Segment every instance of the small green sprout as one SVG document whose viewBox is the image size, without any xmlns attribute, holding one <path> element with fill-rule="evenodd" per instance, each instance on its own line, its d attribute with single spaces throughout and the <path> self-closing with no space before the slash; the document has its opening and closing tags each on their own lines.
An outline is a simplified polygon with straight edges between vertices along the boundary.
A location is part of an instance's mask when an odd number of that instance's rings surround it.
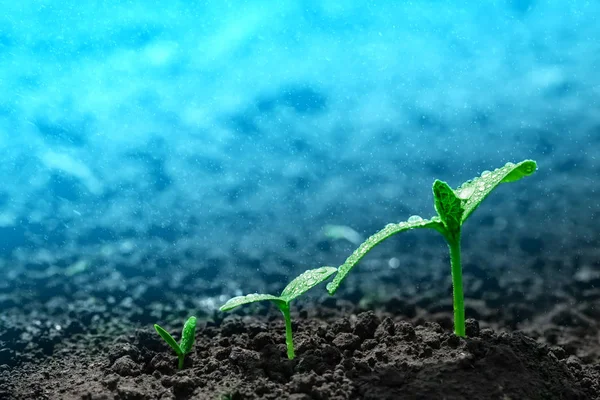
<svg viewBox="0 0 600 400">
<path fill-rule="evenodd" d="M 327 279 L 338 270 L 334 267 L 322 267 L 306 271 L 290 282 L 283 290 L 279 297 L 267 294 L 258 294 L 258 293 L 235 297 L 226 302 L 220 309 L 222 311 L 229 311 L 239 306 L 260 301 L 268 300 L 274 303 L 282 313 L 285 321 L 286 336 L 287 354 L 290 360 L 295 357 L 292 333 L 292 328 L 290 314 L 290 302 L 296 298 Z"/>
<path fill-rule="evenodd" d="M 437 180 L 433 183 L 434 204 L 438 215 L 426 220 L 418 216 L 412 216 L 405 222 L 388 224 L 385 228 L 377 232 L 360 245 L 346 260 L 339 268 L 335 277 L 327 286 L 328 293 L 334 294 L 343 280 L 354 266 L 370 251 L 378 244 L 389 237 L 403 231 L 419 228 L 428 228 L 433 229 L 441 233 L 447 242 L 450 252 L 453 293 L 454 325 L 455 335 L 465 337 L 465 316 L 460 244 L 461 240 L 461 226 L 479 205 L 499 184 L 516 181 L 535 172 L 537 168 L 536 161 L 526 160 L 516 164 L 508 163 L 504 166 L 493 171 L 484 171 L 481 176 L 466 182 L 455 190 L 451 189 L 447 183 Z"/>
<path fill-rule="evenodd" d="M 154 327 L 157 332 L 177 354 L 179 362 L 178 367 L 179 369 L 183 369 L 185 355 L 191 351 L 195 339 L 196 317 L 192 316 L 186 322 L 183 327 L 180 344 L 179 345 L 170 334 L 157 324 L 154 324 Z"/>
</svg>

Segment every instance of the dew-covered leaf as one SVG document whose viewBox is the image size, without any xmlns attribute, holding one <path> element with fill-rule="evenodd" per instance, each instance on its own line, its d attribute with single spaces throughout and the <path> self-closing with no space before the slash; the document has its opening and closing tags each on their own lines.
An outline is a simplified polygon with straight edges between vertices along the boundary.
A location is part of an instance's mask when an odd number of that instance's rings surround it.
<svg viewBox="0 0 600 400">
<path fill-rule="evenodd" d="M 331 275 L 337 271 L 337 268 L 328 266 L 324 266 L 316 269 L 308 270 L 304 272 L 289 283 L 282 292 L 280 298 L 289 303 L 290 301 L 303 294 L 315 286 L 328 279 Z"/>
<path fill-rule="evenodd" d="M 462 222 L 464 222 L 486 197 L 501 183 L 516 181 L 535 172 L 537 168 L 536 162 L 531 160 L 526 160 L 516 164 L 512 163 L 508 163 L 504 166 L 493 171 L 485 171 L 478 177 L 466 182 L 454 191 L 457 197 L 461 199 L 464 211 L 462 215 Z"/>
<path fill-rule="evenodd" d="M 192 316 L 188 319 L 184 325 L 182 332 L 182 336 L 180 344 L 181 353 L 185 354 L 189 353 L 194 343 L 195 337 L 196 322 L 197 322 L 196 318 Z"/>
<path fill-rule="evenodd" d="M 387 224 L 386 227 L 372 235 L 355 250 L 338 269 L 338 272 L 332 281 L 327 286 L 328 294 L 334 294 L 343 280 L 350 271 L 368 252 L 385 239 L 395 234 L 405 231 L 418 228 L 429 228 L 444 232 L 444 227 L 440 217 L 434 217 L 428 220 L 423 219 L 417 216 L 412 216 L 405 222 Z"/>
<path fill-rule="evenodd" d="M 231 299 L 227 301 L 224 305 L 220 307 L 220 311 L 229 311 L 239 306 L 251 303 L 268 300 L 272 301 L 278 304 L 285 302 L 277 296 L 266 294 L 261 294 L 255 293 L 242 296 L 238 296 Z"/>
</svg>

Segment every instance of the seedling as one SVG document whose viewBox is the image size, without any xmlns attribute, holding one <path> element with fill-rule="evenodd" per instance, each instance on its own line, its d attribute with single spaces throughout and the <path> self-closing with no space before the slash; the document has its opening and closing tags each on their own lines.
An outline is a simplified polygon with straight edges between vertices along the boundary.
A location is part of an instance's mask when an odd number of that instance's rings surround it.
<svg viewBox="0 0 600 400">
<path fill-rule="evenodd" d="M 338 269 L 338 272 L 332 281 L 327 285 L 327 289 L 330 294 L 334 294 L 351 269 L 370 251 L 377 245 L 391 236 L 404 231 L 419 228 L 428 228 L 433 229 L 441 233 L 449 246 L 451 265 L 451 271 L 453 290 L 454 327 L 456 336 L 465 337 L 465 316 L 461 258 L 461 228 L 463 224 L 484 199 L 501 183 L 516 181 L 535 172 L 537 165 L 535 161 L 526 160 L 517 164 L 507 163 L 504 167 L 491 171 L 484 171 L 481 176 L 466 182 L 456 189 L 451 189 L 447 183 L 437 180 L 433 183 L 434 204 L 438 215 L 426 220 L 418 216 L 412 216 L 405 222 L 388 224 L 385 228 L 372 235 L 355 250 Z"/>
<path fill-rule="evenodd" d="M 157 332 L 177 354 L 179 362 L 177 367 L 183 370 L 185 355 L 190 352 L 195 340 L 196 318 L 193 316 L 188 319 L 184 325 L 182 332 L 180 344 L 179 345 L 170 334 L 157 324 L 154 324 L 154 327 Z"/>
<path fill-rule="evenodd" d="M 220 307 L 220 311 L 229 311 L 241 305 L 268 300 L 274 303 L 282 313 L 285 321 L 287 353 L 289 360 L 294 359 L 295 355 L 294 350 L 290 312 L 290 302 L 310 289 L 328 279 L 331 275 L 338 270 L 334 267 L 322 267 L 306 271 L 290 282 L 283 290 L 279 297 L 268 294 L 258 294 L 258 293 L 235 297 L 227 301 L 224 305 Z"/>
</svg>

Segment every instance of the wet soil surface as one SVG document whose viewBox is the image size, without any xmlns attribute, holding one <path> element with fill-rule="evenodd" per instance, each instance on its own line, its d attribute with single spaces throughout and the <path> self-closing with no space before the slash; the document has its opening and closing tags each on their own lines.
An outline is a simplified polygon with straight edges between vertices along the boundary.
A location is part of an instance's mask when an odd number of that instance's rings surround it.
<svg viewBox="0 0 600 400">
<path fill-rule="evenodd" d="M 215 310 L 239 284 L 277 294 L 300 267 L 290 262 L 287 275 L 278 265 L 293 258 L 294 249 L 281 250 L 277 258 L 266 255 L 260 261 L 199 252 L 195 244 L 180 244 L 175 251 L 159 244 L 143 247 L 124 243 L 89 254 L 88 261 L 94 268 L 85 268 L 75 250 L 51 253 L 29 254 L 29 262 L 15 265 L 2 286 L 0 328 L 0 399 L 11 399 L 413 399 L 600 399 L 600 289 L 596 249 L 591 243 L 576 255 L 554 260 L 539 253 L 540 243 L 525 243 L 517 239 L 487 244 L 467 235 L 464 247 L 468 339 L 453 336 L 451 290 L 443 242 L 426 235 L 414 235 L 409 244 L 391 241 L 355 269 L 333 298 L 319 286 L 291 305 L 297 357 L 289 361 L 286 356 L 283 319 L 270 304 L 251 305 L 226 315 Z M 184 320 L 192 313 L 198 317 L 197 341 L 181 372 L 174 354 L 151 327 L 158 322 L 178 339 Z M 346 252 L 347 244 L 315 242 L 315 247 L 326 253 Z M 504 250 L 491 259 L 484 254 L 492 246 L 504 246 Z M 479 226 L 483 238 L 493 237 L 493 227 Z M 264 272 L 258 274 L 246 266 L 254 261 Z M 558 265 L 565 279 L 555 279 Z"/>
<path fill-rule="evenodd" d="M 17 398 L 114 399 L 349 399 L 442 399 L 591 399 L 598 393 L 600 370 L 585 366 L 576 356 L 569 356 L 563 348 L 541 344 L 521 333 L 495 333 L 490 329 L 480 329 L 476 320 L 468 320 L 469 339 L 460 339 L 434 322 L 415 327 L 402 319 L 380 318 L 370 311 L 349 317 L 300 319 L 296 325 L 297 357 L 293 360 L 286 359 L 282 322 L 265 318 L 228 318 L 218 326 L 200 328 L 194 352 L 187 360 L 184 371 L 176 371 L 174 357 L 154 332 L 147 329 L 102 342 L 90 353 L 88 340 L 62 347 L 53 358 L 40 365 L 23 367 L 15 375 L 17 382 L 14 389 Z"/>
</svg>

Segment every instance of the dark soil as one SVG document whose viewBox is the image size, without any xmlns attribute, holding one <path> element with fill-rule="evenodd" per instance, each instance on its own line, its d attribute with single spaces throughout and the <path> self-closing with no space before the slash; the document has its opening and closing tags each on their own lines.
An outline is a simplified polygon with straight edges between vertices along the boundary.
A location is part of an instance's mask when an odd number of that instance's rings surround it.
<svg viewBox="0 0 600 400">
<path fill-rule="evenodd" d="M 573 266 L 572 280 L 543 279 L 551 270 L 539 264 L 539 255 L 524 256 L 522 268 L 481 268 L 478 264 L 510 264 L 510 257 L 483 261 L 481 247 L 466 241 L 465 285 L 469 320 L 467 340 L 452 335 L 451 296 L 442 243 L 422 234 L 412 243 L 421 250 L 421 258 L 404 259 L 400 248 L 391 249 L 405 264 L 422 266 L 414 269 L 389 268 L 389 258 L 371 258 L 362 263 L 335 297 L 326 296 L 324 288 L 315 288 L 309 297 L 294 304 L 293 314 L 297 359 L 286 359 L 283 322 L 280 314 L 266 304 L 243 308 L 230 316 L 216 312 L 214 307 L 224 301 L 222 274 L 233 273 L 234 261 L 195 252 L 193 245 L 180 245 L 176 253 L 185 255 L 174 262 L 159 245 L 145 247 L 148 253 L 125 246 L 88 258 L 95 268 L 77 272 L 67 254 L 38 256 L 41 261 L 25 264 L 2 283 L 7 291 L 0 299 L 4 311 L 0 320 L 0 399 L 419 399 L 600 399 L 600 356 L 598 312 L 600 275 L 584 265 L 596 265 L 581 255 Z M 177 337 L 186 318 L 192 312 L 200 318 L 197 341 L 183 371 L 176 371 L 177 358 L 152 328 L 152 323 L 160 323 Z M 262 285 L 269 292 L 278 293 L 287 279 L 265 259 Z M 252 273 L 247 271 L 246 280 L 252 288 Z M 281 251 L 281 258 L 287 257 L 294 249 Z M 198 298 L 194 293 L 215 294 Z M 190 260 L 206 260 L 195 266 Z M 379 254 L 391 251 L 383 246 Z M 370 273 L 372 285 L 365 284 Z"/>
<path fill-rule="evenodd" d="M 199 330 L 196 347 L 182 371 L 176 372 L 174 358 L 155 333 L 147 329 L 95 344 L 90 338 L 65 346 L 42 365 L 28 366 L 13 375 L 16 398 L 47 399 L 51 398 L 74 399 L 331 399 L 435 399 L 591 399 L 600 389 L 598 382 L 600 371 L 584 366 L 576 356 L 568 356 L 563 348 L 540 344 L 522 333 L 495 333 L 490 329 L 481 329 L 475 320 L 468 321 L 469 339 L 460 339 L 434 322 L 415 327 L 406 321 L 378 317 L 371 311 L 349 317 L 300 319 L 295 325 L 298 356 L 292 362 L 285 357 L 285 347 L 282 342 L 283 324 L 275 318 L 229 317 L 218 326 L 208 326 Z"/>
</svg>

